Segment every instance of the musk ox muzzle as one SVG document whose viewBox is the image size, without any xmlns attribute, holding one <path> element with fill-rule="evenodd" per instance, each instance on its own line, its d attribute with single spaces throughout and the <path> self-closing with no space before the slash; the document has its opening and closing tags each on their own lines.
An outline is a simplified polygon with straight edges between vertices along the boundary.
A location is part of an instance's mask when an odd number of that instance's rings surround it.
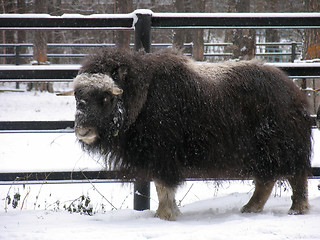
<svg viewBox="0 0 320 240">
<path fill-rule="evenodd" d="M 80 127 L 76 126 L 75 128 L 75 132 L 76 136 L 79 140 L 84 142 L 85 143 L 89 145 L 95 142 L 99 137 L 99 136 L 96 129 L 93 127 Z"/>
</svg>

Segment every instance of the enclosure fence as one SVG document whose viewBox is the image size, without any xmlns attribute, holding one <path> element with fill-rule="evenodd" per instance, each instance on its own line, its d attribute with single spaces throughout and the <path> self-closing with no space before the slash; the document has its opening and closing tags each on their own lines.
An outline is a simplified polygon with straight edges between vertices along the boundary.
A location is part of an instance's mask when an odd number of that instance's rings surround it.
<svg viewBox="0 0 320 240">
<path fill-rule="evenodd" d="M 297 29 L 306 28 L 320 28 L 320 13 L 283 13 L 279 14 L 269 13 L 225 13 L 221 14 L 215 13 L 154 13 L 149 10 L 137 10 L 129 14 L 97 14 L 85 16 L 81 15 L 66 14 L 61 16 L 53 16 L 46 14 L 0 14 L 0 30 L 64 30 L 68 29 L 91 30 L 125 30 L 134 31 L 135 37 L 134 50 L 143 49 L 147 52 L 151 52 L 151 42 L 152 29 L 204 28 L 225 29 L 253 28 L 257 29 L 276 28 L 280 29 L 293 28 Z M 117 171 L 99 172 L 62 172 L 22 173 L 0 173 L 0 182 L 18 183 L 20 181 L 45 181 L 99 179 L 109 179 L 135 182 L 134 193 L 140 193 L 134 195 L 134 210 L 150 209 L 150 182 L 137 183 L 133 176 L 127 176 L 125 180 Z M 70 82 L 76 76 L 80 66 L 76 65 L 65 66 L 54 65 L 48 66 L 0 65 L 0 82 Z M 13 134 L 17 132 L 42 132 L 73 131 L 73 121 L 45 122 L 12 122 L 0 122 L 0 131 Z M 320 78 L 320 63 L 279 63 L 271 64 L 281 68 L 294 78 Z M 320 168 L 313 168 L 313 175 L 320 177 Z"/>
<path fill-rule="evenodd" d="M 302 55 L 300 49 L 303 43 L 299 42 L 273 42 L 271 43 L 256 43 L 256 50 L 255 57 L 259 57 L 271 62 L 275 60 L 279 62 L 293 62 Z M 48 60 L 52 59 L 67 59 L 69 60 L 82 58 L 88 55 L 86 52 L 90 49 L 104 47 L 114 47 L 117 45 L 113 43 L 96 44 L 92 43 L 81 44 L 73 43 L 66 44 L 62 43 L 47 43 L 49 53 L 47 53 Z M 0 58 L 5 59 L 14 59 L 15 65 L 20 65 L 23 59 L 28 59 L 30 63 L 33 56 L 32 49 L 35 45 L 31 43 L 22 43 L 10 44 L 0 44 L 0 49 L 12 50 L 10 54 L 5 51 L 5 53 L 0 54 Z M 230 52 L 226 51 L 227 48 L 231 49 L 233 43 L 204 43 L 203 47 L 211 50 L 205 50 L 203 56 L 209 59 L 223 58 L 225 61 L 234 55 Z M 172 43 L 151 43 L 151 48 L 172 47 Z M 185 55 L 192 56 L 193 48 L 193 43 L 184 43 L 184 49 L 191 53 L 185 53 Z M 56 53 L 56 49 L 68 49 L 71 53 L 66 52 L 62 53 Z M 130 44 L 130 48 L 134 48 L 134 44 Z M 72 49 L 77 52 L 73 54 Z"/>
</svg>

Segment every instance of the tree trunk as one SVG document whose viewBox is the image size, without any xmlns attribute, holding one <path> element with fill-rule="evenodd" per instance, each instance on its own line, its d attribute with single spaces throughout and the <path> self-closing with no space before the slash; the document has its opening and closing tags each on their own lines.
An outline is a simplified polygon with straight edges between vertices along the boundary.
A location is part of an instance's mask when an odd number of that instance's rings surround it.
<svg viewBox="0 0 320 240">
<path fill-rule="evenodd" d="M 266 42 L 280 42 L 280 38 L 279 33 L 277 29 L 266 29 Z M 279 0 L 271 0 L 265 3 L 265 11 L 268 12 L 278 12 L 280 11 L 279 6 Z M 266 48 L 266 52 L 271 53 L 278 53 L 279 51 L 279 46 L 267 46 Z M 268 56 L 267 59 L 268 62 L 280 62 L 280 57 L 276 56 Z"/>
<path fill-rule="evenodd" d="M 26 13 L 26 7 L 25 0 L 18 0 L 17 3 L 17 11 L 19 14 Z M 20 45 L 20 43 L 25 43 L 26 39 L 26 31 L 24 30 L 19 30 L 21 31 L 17 31 L 17 41 Z M 26 62 L 23 58 L 19 57 L 20 58 L 16 59 L 16 65 L 24 64 Z M 19 51 L 19 54 L 25 54 L 26 52 L 26 48 L 21 48 L 21 47 L 15 51 Z M 16 89 L 19 89 L 20 87 L 20 83 L 18 82 L 16 82 Z"/>
<path fill-rule="evenodd" d="M 47 64 L 47 34 L 45 31 L 41 30 L 37 30 L 35 31 L 34 32 L 34 43 L 33 52 L 34 64 L 42 65 L 43 64 Z M 35 0 L 35 13 L 46 13 L 47 11 L 47 6 L 46 1 L 39 0 Z"/>
<path fill-rule="evenodd" d="M 204 30 L 202 29 L 195 29 L 197 30 L 193 30 L 192 36 L 193 40 L 193 50 L 192 54 L 194 59 L 197 61 L 203 61 L 204 57 L 204 38 L 203 40 L 204 34 Z M 192 10 L 196 12 L 205 12 L 205 6 L 206 0 L 200 0 L 196 1 L 192 1 L 191 7 L 192 5 Z"/>
<path fill-rule="evenodd" d="M 304 60 L 316 59 L 320 59 L 320 30 L 318 29 L 306 29 L 305 32 L 304 37 L 303 52 L 303 56 L 302 56 Z M 307 0 L 305 1 L 306 11 L 309 12 L 318 12 L 320 8 L 320 1 L 318 0 Z M 320 104 L 320 91 L 316 91 L 318 92 L 313 92 L 311 97 L 313 100 L 311 101 L 312 109 L 312 114 L 316 113 L 317 109 Z M 308 81 L 311 86 L 306 86 L 315 89 L 319 89 L 320 87 L 320 83 L 319 79 L 311 79 L 313 80 L 308 80 Z"/>
<path fill-rule="evenodd" d="M 130 49 L 131 37 L 131 31 L 117 31 L 115 35 L 115 42 L 118 48 L 123 49 Z M 114 13 L 129 13 L 133 11 L 133 0 L 115 0 L 114 5 Z"/>
<path fill-rule="evenodd" d="M 38 65 L 47 64 L 47 34 L 42 31 L 36 31 L 34 34 L 34 41 L 33 56 L 35 63 L 33 64 Z"/>
<path fill-rule="evenodd" d="M 174 29 L 173 45 L 178 48 L 181 49 L 185 48 L 184 47 L 185 39 L 185 34 L 186 30 L 184 29 L 176 29 L 175 31 Z M 175 3 L 174 2 L 176 12 L 181 13 L 181 12 L 185 12 L 184 0 L 176 0 Z"/>
<path fill-rule="evenodd" d="M 320 30 L 318 29 L 305 29 L 304 39 L 303 54 L 303 59 L 315 59 L 320 58 Z M 320 8 L 320 1 L 318 0 L 305 0 L 306 11 L 309 12 L 318 12 Z"/>
<path fill-rule="evenodd" d="M 233 58 L 235 59 L 244 60 L 248 60 L 254 58 L 255 54 L 255 30 L 253 29 L 237 29 L 233 31 Z M 239 0 L 235 2 L 235 6 L 236 12 L 250 12 L 250 0 Z"/>
<path fill-rule="evenodd" d="M 47 60 L 47 34 L 45 31 L 41 30 L 37 30 L 35 31 L 34 32 L 34 37 L 33 56 L 33 60 L 32 64 L 34 65 L 38 65 L 49 64 Z M 30 91 L 34 88 L 37 90 L 44 91 L 53 92 L 53 84 L 51 83 L 41 83 L 40 86 L 36 83 L 29 83 L 28 85 L 28 89 L 26 90 Z M 34 12 L 37 13 L 47 13 L 47 2 L 42 0 L 35 0 L 34 7 L 35 7 Z"/>
<path fill-rule="evenodd" d="M 15 13 L 16 9 L 15 2 L 14 0 L 3 0 L 1 1 L 2 9 L 2 13 Z M 2 33 L 2 41 L 4 44 L 7 43 L 14 43 L 14 31 L 12 30 L 3 30 Z M 2 52 L 4 54 L 14 54 L 14 49 L 12 48 L 1 48 L 3 49 Z M 14 59 L 9 59 L 3 58 L 3 64 L 14 64 Z"/>
<path fill-rule="evenodd" d="M 194 59 L 199 61 L 203 61 L 204 49 L 203 29 L 190 30 L 188 29 L 177 29 L 179 30 L 175 30 L 173 42 L 173 45 L 178 48 L 183 49 L 184 49 L 184 43 L 187 42 L 192 42 L 193 46 L 192 51 L 187 50 L 184 52 L 190 53 L 192 54 Z M 179 13 L 188 12 L 205 12 L 205 6 L 206 0 L 193 1 L 189 0 L 176 0 L 175 3 L 176 12 L 181 12 Z"/>
<path fill-rule="evenodd" d="M 25 0 L 18 0 L 17 3 L 17 11 L 19 14 L 26 13 L 26 5 Z M 18 43 L 25 43 L 26 39 L 26 34 L 25 30 L 21 30 L 19 31 L 18 32 Z M 20 53 L 25 53 L 25 49 L 24 48 L 23 52 L 21 51 L 22 52 Z"/>
</svg>

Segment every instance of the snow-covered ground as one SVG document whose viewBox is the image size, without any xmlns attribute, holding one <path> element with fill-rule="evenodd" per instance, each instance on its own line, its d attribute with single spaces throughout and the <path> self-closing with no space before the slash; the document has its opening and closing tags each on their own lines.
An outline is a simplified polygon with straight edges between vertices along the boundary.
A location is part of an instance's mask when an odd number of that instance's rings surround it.
<svg viewBox="0 0 320 240">
<path fill-rule="evenodd" d="M 151 186 L 151 210 L 139 212 L 133 210 L 133 184 L 109 183 L 35 184 L 16 185 L 12 183 L 5 185 L 0 185 L 0 239 L 167 239 L 247 239 L 263 239 L 320 239 L 320 193 L 318 189 L 319 179 L 309 179 L 309 193 L 311 208 L 310 214 L 302 216 L 292 216 L 286 214 L 291 204 L 291 190 L 287 183 L 278 183 L 274 189 L 272 195 L 266 205 L 264 212 L 259 214 L 240 214 L 240 208 L 249 200 L 254 187 L 252 181 L 200 182 L 188 182 L 179 188 L 177 195 L 177 201 L 181 206 L 181 215 L 176 222 L 167 222 L 153 217 L 157 206 L 157 199 L 154 185 Z M 101 162 L 88 156 L 81 151 L 72 133 L 35 133 L 14 134 L 0 133 L 0 172 L 27 171 L 80 170 L 95 170 L 103 168 Z M 0 92 L 0 121 L 15 120 L 74 120 L 74 97 L 58 97 L 53 94 L 29 92 L 21 93 Z M 73 206 L 78 207 L 82 202 L 81 195 L 85 199 L 90 198 L 90 205 L 95 213 L 91 216 L 78 213 L 70 213 L 64 209 Z M 314 152 L 312 162 L 313 166 L 320 166 L 320 134 L 319 130 L 314 130 Z M 5 198 L 10 195 L 11 201 L 17 193 L 20 197 L 17 207 L 13 208 L 12 201 L 9 205 Z M 67 89 L 65 85 L 59 84 L 56 88 Z M 6 88 L 0 85 L 0 89 Z"/>
</svg>

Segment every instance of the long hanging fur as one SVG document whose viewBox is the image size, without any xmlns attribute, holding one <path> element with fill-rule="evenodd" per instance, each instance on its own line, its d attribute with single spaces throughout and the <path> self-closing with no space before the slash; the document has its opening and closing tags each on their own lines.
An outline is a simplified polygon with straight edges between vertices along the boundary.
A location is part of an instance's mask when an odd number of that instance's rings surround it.
<svg viewBox="0 0 320 240">
<path fill-rule="evenodd" d="M 205 178 L 212 177 L 243 177 L 254 176 L 264 179 L 274 179 L 289 176 L 310 170 L 311 125 L 306 98 L 286 75 L 279 69 L 254 61 L 248 61 L 236 63 L 210 64 L 198 64 L 174 50 L 149 54 L 141 52 L 122 51 L 117 49 L 104 49 L 96 52 L 86 59 L 79 73 L 105 74 L 111 77 L 116 85 L 123 90 L 122 94 L 114 98 L 117 103 L 109 115 L 99 115 L 92 111 L 87 122 L 98 128 L 99 138 L 92 146 L 83 146 L 89 151 L 97 151 L 108 157 L 115 167 L 126 172 L 135 174 L 137 178 L 148 179 L 152 178 L 169 187 L 175 187 L 187 177 L 193 176 Z M 98 98 L 102 93 L 95 87 L 91 98 Z M 82 88 L 75 88 L 75 92 L 81 92 Z M 117 125 L 113 122 L 116 115 L 118 120 Z M 85 118 L 81 121 L 86 122 Z"/>
</svg>

